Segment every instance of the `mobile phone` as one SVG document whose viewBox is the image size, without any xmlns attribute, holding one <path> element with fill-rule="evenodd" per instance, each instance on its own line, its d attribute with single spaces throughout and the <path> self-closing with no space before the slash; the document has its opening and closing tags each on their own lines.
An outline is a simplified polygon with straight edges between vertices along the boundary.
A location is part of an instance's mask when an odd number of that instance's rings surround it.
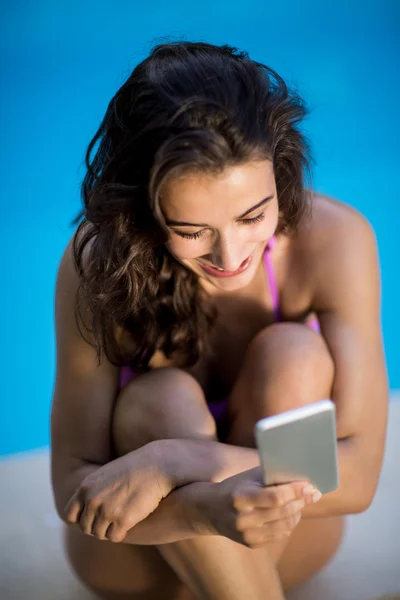
<svg viewBox="0 0 400 600">
<path fill-rule="evenodd" d="M 291 482 L 297 480 L 308 480 L 323 493 L 331 492 L 339 486 L 336 428 L 336 411 L 334 403 L 330 400 L 326 399 L 276 415 L 259 420 L 255 426 L 254 433 L 262 467 L 265 485 Z"/>
</svg>

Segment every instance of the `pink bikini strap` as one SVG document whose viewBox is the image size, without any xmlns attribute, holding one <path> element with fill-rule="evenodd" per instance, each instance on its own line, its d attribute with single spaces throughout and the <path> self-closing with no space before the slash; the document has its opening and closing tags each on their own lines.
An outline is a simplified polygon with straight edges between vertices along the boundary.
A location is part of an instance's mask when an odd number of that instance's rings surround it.
<svg viewBox="0 0 400 600">
<path fill-rule="evenodd" d="M 279 306 L 279 294 L 276 281 L 271 255 L 270 256 L 271 251 L 275 246 L 277 242 L 276 238 L 274 235 L 267 244 L 264 254 L 264 262 L 266 270 L 268 282 L 272 300 L 272 305 L 275 319 L 278 323 L 281 319 L 281 316 Z"/>
</svg>

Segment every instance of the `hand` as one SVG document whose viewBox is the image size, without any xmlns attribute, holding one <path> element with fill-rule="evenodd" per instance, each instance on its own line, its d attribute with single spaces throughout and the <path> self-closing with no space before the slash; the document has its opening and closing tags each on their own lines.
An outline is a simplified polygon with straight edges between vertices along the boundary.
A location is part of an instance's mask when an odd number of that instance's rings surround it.
<svg viewBox="0 0 400 600">
<path fill-rule="evenodd" d="M 289 536 L 300 521 L 302 510 L 306 504 L 314 503 L 313 493 L 318 492 L 308 481 L 297 481 L 279 485 L 263 486 L 262 469 L 258 467 L 234 476 L 216 484 L 217 488 L 212 500 L 207 506 L 208 518 L 214 534 L 222 535 L 251 548 L 261 547 L 271 542 Z M 302 492 L 306 486 L 312 489 L 307 493 Z"/>
<path fill-rule="evenodd" d="M 175 486 L 173 482 L 162 469 L 162 462 L 155 443 L 151 443 L 102 466 L 83 480 L 65 507 L 66 520 L 70 523 L 77 523 L 84 534 L 92 535 L 102 540 L 106 539 L 115 542 L 121 542 L 131 528 L 144 519 L 156 509 L 163 498 L 167 496 Z"/>
</svg>

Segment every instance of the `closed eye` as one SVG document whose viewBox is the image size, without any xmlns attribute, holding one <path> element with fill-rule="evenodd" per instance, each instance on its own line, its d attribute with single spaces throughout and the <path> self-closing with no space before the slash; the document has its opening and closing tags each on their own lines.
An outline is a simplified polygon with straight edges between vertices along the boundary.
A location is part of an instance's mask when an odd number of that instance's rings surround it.
<svg viewBox="0 0 400 600">
<path fill-rule="evenodd" d="M 198 231 L 200 232 L 190 233 L 185 233 L 180 231 L 176 231 L 175 229 L 174 233 L 175 233 L 181 237 L 187 239 L 197 239 L 203 235 L 204 235 L 204 230 Z"/>
<path fill-rule="evenodd" d="M 242 219 L 242 222 L 245 224 L 251 224 L 263 221 L 265 217 L 265 212 L 261 213 L 257 216 L 253 218 L 246 219 Z"/>
</svg>

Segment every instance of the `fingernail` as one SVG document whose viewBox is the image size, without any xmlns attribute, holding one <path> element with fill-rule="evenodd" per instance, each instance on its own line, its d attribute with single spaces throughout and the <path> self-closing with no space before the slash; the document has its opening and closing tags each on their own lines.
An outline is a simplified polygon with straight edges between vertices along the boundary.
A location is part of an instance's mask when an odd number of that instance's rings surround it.
<svg viewBox="0 0 400 600">
<path fill-rule="evenodd" d="M 302 490 L 303 494 L 306 495 L 313 493 L 315 490 L 314 486 L 310 485 L 306 485 Z"/>
<path fill-rule="evenodd" d="M 321 499 L 322 495 L 320 491 L 317 491 L 313 494 L 312 499 L 314 503 L 315 503 L 319 501 Z"/>
</svg>

